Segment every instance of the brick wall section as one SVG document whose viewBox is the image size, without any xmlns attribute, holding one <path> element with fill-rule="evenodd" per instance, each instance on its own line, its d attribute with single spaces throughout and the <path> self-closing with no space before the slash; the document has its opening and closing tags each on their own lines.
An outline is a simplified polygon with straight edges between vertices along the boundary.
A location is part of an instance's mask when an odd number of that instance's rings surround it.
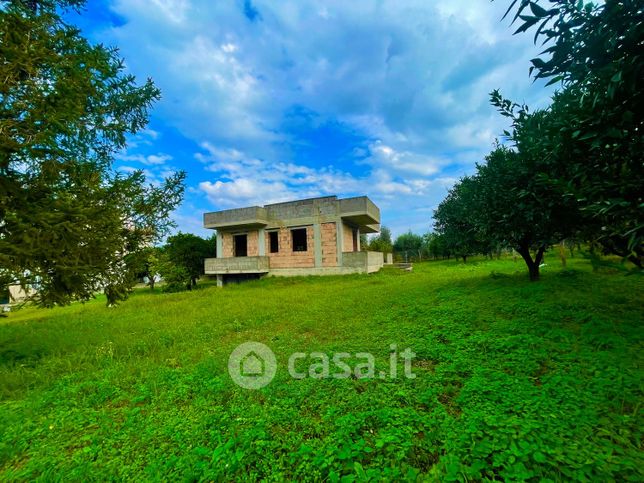
<svg viewBox="0 0 644 483">
<path fill-rule="evenodd" d="M 343 230 L 343 252 L 353 252 L 353 231 L 352 227 L 344 223 L 342 224 Z"/>
<path fill-rule="evenodd" d="M 245 233 L 247 234 L 247 256 L 259 256 L 258 239 L 258 231 L 256 230 Z M 233 238 L 234 234 L 230 233 L 222 233 L 223 258 L 233 257 L 234 255 Z"/>
<path fill-rule="evenodd" d="M 314 249 L 314 235 L 312 226 L 307 226 L 307 252 L 293 252 L 292 247 L 291 232 L 291 228 L 280 228 L 278 234 L 279 252 L 275 253 L 270 253 L 270 244 L 269 233 L 266 231 L 266 255 L 269 256 L 269 264 L 270 268 L 310 268 L 315 266 Z"/>
<path fill-rule="evenodd" d="M 258 231 L 256 230 L 247 233 L 247 256 L 259 256 L 258 239 Z"/>
<path fill-rule="evenodd" d="M 321 236 L 322 258 L 322 267 L 333 267 L 337 266 L 337 246 L 336 223 L 333 222 L 329 223 L 321 223 Z"/>
<path fill-rule="evenodd" d="M 222 236 L 223 258 L 228 258 L 233 256 L 233 239 L 231 234 L 229 233 L 222 233 L 221 236 Z"/>
</svg>

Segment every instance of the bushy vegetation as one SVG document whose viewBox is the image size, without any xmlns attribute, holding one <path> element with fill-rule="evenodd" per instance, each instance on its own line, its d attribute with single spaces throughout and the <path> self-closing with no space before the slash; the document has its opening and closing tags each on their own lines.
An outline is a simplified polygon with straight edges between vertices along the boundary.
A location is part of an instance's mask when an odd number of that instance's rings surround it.
<svg viewBox="0 0 644 483">
<path fill-rule="evenodd" d="M 391 235 L 391 232 L 389 228 L 383 225 L 380 229 L 379 233 L 364 241 L 366 242 L 364 243 L 361 242 L 361 247 L 367 250 L 378 251 L 386 254 L 393 252 L 394 248 Z"/>
<path fill-rule="evenodd" d="M 518 260 L 418 263 L 411 273 L 390 269 L 377 274 L 319 278 L 267 279 L 221 289 L 204 288 L 172 295 L 142 290 L 116 308 L 107 308 L 101 300 L 48 310 L 25 308 L 0 322 L 0 479 L 144 480 L 310 479 L 334 481 L 416 479 L 464 480 L 468 479 L 636 481 L 644 478 L 640 446 L 642 435 L 642 279 L 636 276 L 627 277 L 600 267 L 595 273 L 584 258 L 569 259 L 566 271 L 547 254 L 540 284 L 529 283 Z M 387 369 L 391 343 L 414 350 L 414 380 L 290 379 L 284 366 L 293 351 L 372 352 L 378 368 Z M 231 349 L 251 339 L 268 344 L 278 356 L 277 378 L 262 390 L 250 391 L 234 386 L 225 369 Z"/>
<path fill-rule="evenodd" d="M 510 146 L 497 145 L 471 177 L 461 178 L 435 212 L 435 228 L 452 252 L 461 256 L 488 252 L 498 246 L 515 249 L 525 261 L 532 281 L 537 279 L 544 252 L 552 245 L 568 239 L 582 240 L 603 247 L 604 252 L 619 255 L 642 269 L 644 228 L 641 184 L 644 174 L 641 156 L 644 146 L 644 89 L 641 82 L 643 67 L 641 48 L 644 38 L 644 12 L 640 2 L 612 0 L 595 4 L 583 1 L 555 0 L 548 1 L 513 0 L 507 12 L 519 24 L 516 34 L 535 29 L 534 42 L 542 41 L 545 48 L 541 56 L 532 60 L 531 72 L 536 79 L 541 78 L 559 86 L 548 107 L 534 112 L 505 98 L 496 90 L 491 95 L 492 104 L 511 121 L 511 130 L 504 132 Z"/>
<path fill-rule="evenodd" d="M 204 259 L 216 256 L 216 236 L 206 239 L 195 235 L 180 232 L 168 238 L 165 244 L 153 247 L 148 247 L 129 257 L 129 264 L 132 268 L 133 276 L 144 282 L 154 291 L 158 281 L 162 281 L 162 287 L 164 292 L 176 292 L 186 290 L 191 290 L 196 287 L 198 279 L 204 275 Z"/>
</svg>

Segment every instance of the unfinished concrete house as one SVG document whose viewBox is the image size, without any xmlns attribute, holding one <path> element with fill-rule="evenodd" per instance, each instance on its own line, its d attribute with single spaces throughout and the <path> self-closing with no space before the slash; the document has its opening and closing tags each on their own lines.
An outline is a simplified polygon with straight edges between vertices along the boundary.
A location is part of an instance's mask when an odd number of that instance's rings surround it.
<svg viewBox="0 0 644 483">
<path fill-rule="evenodd" d="M 217 230 L 217 258 L 205 259 L 205 273 L 217 276 L 218 284 L 266 275 L 279 276 L 369 273 L 377 271 L 384 265 L 382 252 L 360 251 L 360 235 L 364 233 L 378 233 L 380 226 L 380 213 L 378 207 L 366 196 L 342 199 L 332 196 L 324 197 L 213 212 L 204 214 L 204 227 Z"/>
</svg>

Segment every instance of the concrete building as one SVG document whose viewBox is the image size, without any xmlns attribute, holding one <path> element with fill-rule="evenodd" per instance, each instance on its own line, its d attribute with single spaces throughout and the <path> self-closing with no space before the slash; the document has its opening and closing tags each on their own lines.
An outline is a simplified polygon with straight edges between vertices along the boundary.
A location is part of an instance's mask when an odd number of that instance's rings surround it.
<svg viewBox="0 0 644 483">
<path fill-rule="evenodd" d="M 13 284 L 5 287 L 0 287 L 0 306 L 9 305 L 19 303 L 24 301 L 35 293 L 35 290 L 31 288 L 25 291 L 19 284 Z"/>
<path fill-rule="evenodd" d="M 217 258 L 205 259 L 205 274 L 217 275 L 218 285 L 222 285 L 226 282 L 248 278 L 257 278 L 263 275 L 279 276 L 366 273 L 378 271 L 383 265 L 383 254 L 379 252 L 360 251 L 360 235 L 364 233 L 377 233 L 380 228 L 380 213 L 378 207 L 366 196 L 342 199 L 331 196 L 214 212 L 204 214 L 204 227 L 217 230 Z"/>
</svg>

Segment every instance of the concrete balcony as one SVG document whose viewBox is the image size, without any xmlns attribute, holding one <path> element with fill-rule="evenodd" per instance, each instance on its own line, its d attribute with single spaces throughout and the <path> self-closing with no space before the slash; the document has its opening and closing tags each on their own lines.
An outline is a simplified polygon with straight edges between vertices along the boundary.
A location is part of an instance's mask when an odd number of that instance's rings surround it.
<svg viewBox="0 0 644 483">
<path fill-rule="evenodd" d="M 265 207 L 252 207 L 233 209 L 207 213 L 204 214 L 204 228 L 219 229 L 224 228 L 228 229 L 241 228 L 258 228 L 267 225 L 268 221 Z"/>
<path fill-rule="evenodd" d="M 343 252 L 342 257 L 342 267 L 347 268 L 354 269 L 360 272 L 371 273 L 379 271 L 384 266 L 384 256 L 382 252 L 368 251 L 361 251 L 359 252 Z"/>
<path fill-rule="evenodd" d="M 269 270 L 269 256 L 249 256 L 246 257 L 212 258 L 205 259 L 205 274 L 212 275 L 267 273 Z"/>
<path fill-rule="evenodd" d="M 367 196 L 358 197 L 343 199 L 339 199 L 340 216 L 345 220 L 360 226 L 363 233 L 374 233 L 379 231 L 380 217 L 380 210 Z"/>
</svg>

